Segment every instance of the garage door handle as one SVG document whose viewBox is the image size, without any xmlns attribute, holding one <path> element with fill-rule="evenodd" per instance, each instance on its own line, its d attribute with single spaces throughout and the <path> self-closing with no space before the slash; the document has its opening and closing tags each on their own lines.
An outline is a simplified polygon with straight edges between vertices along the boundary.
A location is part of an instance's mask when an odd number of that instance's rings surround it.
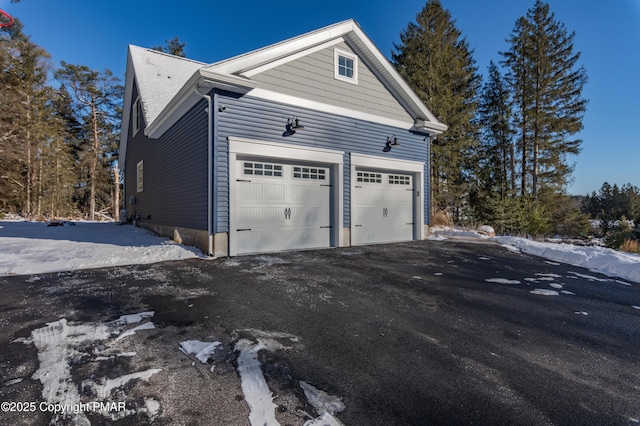
<svg viewBox="0 0 640 426">
<path fill-rule="evenodd" d="M 245 228 L 241 229 L 236 229 L 237 232 L 246 231 L 251 231 L 251 228 Z"/>
<path fill-rule="evenodd" d="M 355 225 L 355 227 L 362 227 L 362 225 Z"/>
<path fill-rule="evenodd" d="M 320 226 L 321 229 L 332 228 L 332 226 Z"/>
<path fill-rule="evenodd" d="M 249 182 L 250 184 L 251 180 L 237 179 L 235 180 L 238 182 Z"/>
<path fill-rule="evenodd" d="M 355 188 L 362 188 L 362 186 L 355 186 Z"/>
<path fill-rule="evenodd" d="M 321 187 L 330 187 L 333 185 L 329 184 L 320 184 Z"/>
<path fill-rule="evenodd" d="M 406 225 L 414 225 L 414 223 L 406 223 Z"/>
</svg>

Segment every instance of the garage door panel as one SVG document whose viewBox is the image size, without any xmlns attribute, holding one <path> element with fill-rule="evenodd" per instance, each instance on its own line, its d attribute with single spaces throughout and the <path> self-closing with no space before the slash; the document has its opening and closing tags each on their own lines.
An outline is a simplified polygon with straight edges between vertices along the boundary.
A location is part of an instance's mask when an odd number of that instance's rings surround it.
<svg viewBox="0 0 640 426">
<path fill-rule="evenodd" d="M 414 224 L 414 202 L 413 179 L 412 175 L 365 171 L 357 171 L 353 196 L 352 219 L 353 228 L 352 243 L 357 244 L 369 244 L 412 240 Z"/>
<path fill-rule="evenodd" d="M 248 228 L 258 230 L 270 229 L 275 224 L 284 225 L 285 217 L 283 209 L 279 207 L 261 206 L 243 206 L 238 209 L 238 227 L 243 228 Z"/>
<path fill-rule="evenodd" d="M 275 162 L 237 161 L 237 167 L 243 178 L 237 180 L 237 196 L 234 201 L 236 231 L 232 237 L 238 254 L 296 249 L 330 247 L 331 227 L 330 203 L 331 193 L 329 167 L 301 166 Z"/>
<path fill-rule="evenodd" d="M 238 197 L 245 203 L 275 203 L 282 202 L 285 200 L 286 188 L 284 182 L 262 182 L 255 178 L 253 179 L 240 181 L 236 189 L 238 192 Z"/>
</svg>

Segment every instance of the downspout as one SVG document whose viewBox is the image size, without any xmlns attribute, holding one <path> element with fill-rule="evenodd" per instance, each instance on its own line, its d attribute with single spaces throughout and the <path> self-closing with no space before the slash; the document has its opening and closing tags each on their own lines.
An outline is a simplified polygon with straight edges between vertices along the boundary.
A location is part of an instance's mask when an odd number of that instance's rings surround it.
<svg viewBox="0 0 640 426">
<path fill-rule="evenodd" d="M 207 220 L 208 242 L 207 253 L 209 256 L 213 256 L 214 246 L 212 225 L 213 221 L 212 200 L 212 190 L 213 172 L 212 168 L 213 162 L 213 140 L 212 117 L 213 113 L 212 102 L 212 98 L 208 94 L 204 94 L 198 91 L 197 85 L 194 90 L 196 94 L 207 100 L 208 126 L 208 192 L 208 213 Z"/>
</svg>

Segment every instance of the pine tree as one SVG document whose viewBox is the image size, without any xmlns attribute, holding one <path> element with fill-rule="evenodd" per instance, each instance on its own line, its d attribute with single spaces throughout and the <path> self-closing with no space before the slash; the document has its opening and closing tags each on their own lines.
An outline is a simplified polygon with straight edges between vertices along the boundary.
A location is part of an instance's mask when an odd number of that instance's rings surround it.
<svg viewBox="0 0 640 426">
<path fill-rule="evenodd" d="M 509 192 L 515 188 L 515 155 L 513 143 L 513 130 L 511 126 L 511 108 L 509 102 L 510 94 L 497 66 L 491 61 L 488 70 L 488 81 L 483 85 L 478 111 L 478 121 L 481 126 L 481 141 L 479 146 L 478 173 L 480 180 L 480 186 L 487 192 L 498 192 L 502 201 Z"/>
<path fill-rule="evenodd" d="M 567 156 L 579 154 L 581 141 L 572 137 L 583 128 L 582 120 L 588 102 L 581 96 L 587 77 L 585 68 L 576 66 L 581 53 L 575 53 L 573 41 L 576 33 L 569 33 L 564 24 L 556 20 L 547 3 L 537 0 L 533 8 L 517 21 L 509 39 L 510 49 L 503 53 L 503 64 L 509 69 L 506 78 L 512 92 L 520 155 L 521 191 L 523 195 L 531 194 L 535 200 L 545 191 L 551 199 L 556 194 L 563 193 L 573 171 L 573 166 L 568 163 Z"/>
<path fill-rule="evenodd" d="M 83 149 L 79 154 L 81 165 L 81 169 L 86 176 L 88 191 L 85 198 L 89 205 L 88 217 L 94 221 L 97 213 L 102 215 L 113 207 L 110 192 L 111 185 L 110 178 L 110 170 L 111 158 L 107 153 L 112 152 L 119 119 L 121 98 L 123 89 L 118 78 L 114 77 L 110 71 L 98 72 L 90 69 L 86 66 L 69 64 L 61 61 L 62 69 L 56 70 L 55 75 L 57 79 L 71 88 L 85 129 Z"/>
<path fill-rule="evenodd" d="M 2 86 L 3 100 L 0 104 L 3 119 L 0 123 L 0 150 L 2 151 L 3 181 L 0 188 L 3 192 L 2 198 L 5 205 L 11 205 L 14 209 L 28 217 L 40 215 L 42 185 L 40 181 L 45 165 L 40 155 L 51 131 L 47 104 L 50 100 L 51 92 L 47 84 L 48 71 L 50 66 L 48 53 L 31 41 L 29 37 L 23 33 L 21 23 L 16 19 L 14 25 L 8 28 L 4 28 L 0 36 L 0 82 Z"/>
<path fill-rule="evenodd" d="M 165 40 L 165 46 L 158 46 L 151 48 L 154 50 L 159 51 L 170 54 L 176 56 L 182 57 L 186 57 L 184 49 L 187 43 L 181 43 L 177 36 L 170 40 Z"/>
<path fill-rule="evenodd" d="M 439 120 L 447 124 L 450 128 L 431 143 L 431 177 L 432 209 L 446 210 L 453 213 L 455 219 L 459 219 L 460 213 L 465 205 L 469 190 L 470 172 L 472 168 L 472 153 L 477 143 L 477 125 L 474 121 L 480 78 L 468 43 L 452 19 L 450 12 L 444 8 L 439 0 L 428 0 L 421 12 L 417 14 L 416 22 L 409 23 L 407 27 L 400 35 L 401 43 L 394 46 L 392 60 L 402 76 Z"/>
</svg>

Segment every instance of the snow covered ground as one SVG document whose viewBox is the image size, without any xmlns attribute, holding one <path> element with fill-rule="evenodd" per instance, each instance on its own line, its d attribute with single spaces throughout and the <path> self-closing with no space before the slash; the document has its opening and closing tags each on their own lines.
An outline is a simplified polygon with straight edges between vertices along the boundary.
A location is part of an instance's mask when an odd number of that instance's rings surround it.
<svg viewBox="0 0 640 426">
<path fill-rule="evenodd" d="M 542 257 L 550 261 L 568 264 L 581 267 L 607 275 L 640 283 L 640 255 L 618 251 L 602 247 L 588 247 L 559 243 L 539 242 L 524 238 L 504 236 L 490 238 L 500 243 L 508 250 L 517 251 Z M 432 234 L 428 239 L 439 241 L 445 240 L 449 236 L 480 238 L 488 239 L 490 237 L 472 230 L 447 227 L 431 227 Z"/>
<path fill-rule="evenodd" d="M 146 229 L 115 223 L 93 222 L 65 222 L 60 226 L 49 226 L 44 222 L 14 221 L 2 220 L 0 224 L 0 275 L 23 275 L 135 264 L 146 264 L 169 260 L 177 260 L 204 256 L 200 250 L 178 244 L 166 238 L 159 237 Z"/>
<path fill-rule="evenodd" d="M 135 264 L 142 264 L 199 257 L 206 258 L 198 249 L 180 245 L 168 239 L 160 237 L 144 229 L 115 223 L 83 222 L 67 222 L 62 226 L 49 226 L 41 222 L 21 221 L 0 221 L 0 275 L 21 275 Z M 551 261 L 569 264 L 640 283 L 640 256 L 601 247 L 586 247 L 567 244 L 545 243 L 517 237 L 496 237 L 492 239 L 509 249 L 544 257 Z M 451 236 L 489 239 L 490 237 L 472 230 L 446 227 L 432 227 L 430 240 L 441 241 Z"/>
</svg>

